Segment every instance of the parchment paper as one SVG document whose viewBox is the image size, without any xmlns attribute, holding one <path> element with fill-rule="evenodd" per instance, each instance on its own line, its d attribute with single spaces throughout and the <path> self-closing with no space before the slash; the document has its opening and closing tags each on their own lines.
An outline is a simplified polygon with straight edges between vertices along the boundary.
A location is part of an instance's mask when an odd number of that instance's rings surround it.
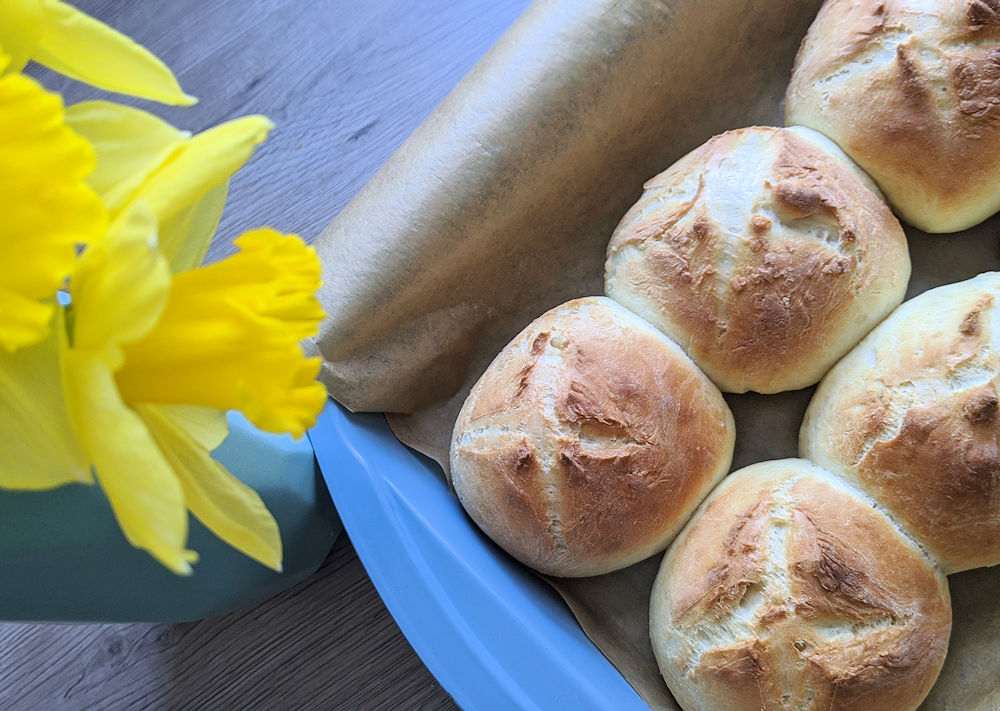
<svg viewBox="0 0 1000 711">
<path fill-rule="evenodd" d="M 543 0 L 533 5 L 327 229 L 316 244 L 325 267 L 322 300 L 329 315 L 315 343 L 325 360 L 321 376 L 335 398 L 352 410 L 385 411 L 399 439 L 447 465 L 447 445 L 454 419 L 470 387 L 497 352 L 532 319 L 566 299 L 601 293 L 605 246 L 616 223 L 640 194 L 643 182 L 716 133 L 748 125 L 780 123 L 779 107 L 796 49 L 819 6 L 819 0 Z M 677 709 L 656 668 L 647 634 L 648 597 L 659 556 L 614 574 L 579 580 L 551 580 L 589 635 L 653 709 Z M 923 709 L 1000 710 L 1000 571 L 999 567 L 953 576 L 954 632 L 944 671 Z M 914 268 L 910 294 L 1000 267 L 999 217 L 958 236 L 928 236 L 908 228 Z M 769 396 L 727 396 L 738 424 L 734 468 L 763 460 L 796 455 L 797 430 L 812 390 Z"/>
</svg>

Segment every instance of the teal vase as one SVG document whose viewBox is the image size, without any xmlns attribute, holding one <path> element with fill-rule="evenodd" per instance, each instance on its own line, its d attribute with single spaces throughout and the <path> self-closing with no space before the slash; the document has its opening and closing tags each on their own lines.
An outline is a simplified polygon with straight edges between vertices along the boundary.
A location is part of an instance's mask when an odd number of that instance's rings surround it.
<svg viewBox="0 0 1000 711">
<path fill-rule="evenodd" d="M 47 492 L 0 491 L 0 620 L 104 622 L 123 621 L 177 622 L 193 620 L 251 607 L 305 579 L 321 565 L 342 527 L 320 474 L 308 439 L 259 433 L 239 414 L 229 415 L 230 434 L 212 455 L 237 477 L 257 491 L 279 525 L 283 546 L 283 572 L 277 573 L 253 561 L 221 541 L 191 516 L 188 547 L 201 555 L 191 576 L 178 577 L 126 541 L 99 486 L 72 484 Z"/>
</svg>

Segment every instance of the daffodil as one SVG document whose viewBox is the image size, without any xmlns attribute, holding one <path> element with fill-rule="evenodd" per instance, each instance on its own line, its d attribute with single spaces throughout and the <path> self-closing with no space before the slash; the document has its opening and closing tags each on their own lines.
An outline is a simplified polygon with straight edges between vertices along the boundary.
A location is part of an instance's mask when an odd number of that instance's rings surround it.
<svg viewBox="0 0 1000 711">
<path fill-rule="evenodd" d="M 72 277 L 73 313 L 72 343 L 63 356 L 63 374 L 70 422 L 128 540 L 177 573 L 186 574 L 197 555 L 185 549 L 188 510 L 226 542 L 273 569 L 280 567 L 281 551 L 277 527 L 257 495 L 209 457 L 209 452 L 226 433 L 221 411 L 240 408 L 259 428 L 302 435 L 322 406 L 326 393 L 315 380 L 319 359 L 305 359 L 298 341 L 314 332 L 323 313 L 313 295 L 319 284 L 319 264 L 314 252 L 295 237 L 268 230 L 249 232 L 236 241 L 242 251 L 213 265 L 171 275 L 166 258 L 155 246 L 156 217 L 139 203 L 106 239 L 86 249 Z"/>
<path fill-rule="evenodd" d="M 225 410 L 239 409 L 259 428 L 301 436 L 322 407 L 326 392 L 315 380 L 320 361 L 305 358 L 299 341 L 313 334 L 323 314 L 314 296 L 320 281 L 316 254 L 296 237 L 265 229 L 246 233 L 236 243 L 241 252 L 208 267 L 200 267 L 221 215 L 231 178 L 273 127 L 264 116 L 247 116 L 192 136 L 141 110 L 96 100 L 63 110 L 61 99 L 19 73 L 30 59 L 101 88 L 168 103 L 192 104 L 169 69 L 145 48 L 60 0 L 0 0 L 0 263 L 0 488 L 36 489 L 99 481 L 126 538 L 178 574 L 188 574 L 198 554 L 186 548 L 189 511 L 226 542 L 263 564 L 280 571 L 282 553 L 279 529 L 258 495 L 209 456 L 227 435 Z M 59 305 L 55 292 L 69 285 L 72 306 Z"/>
<path fill-rule="evenodd" d="M 97 152 L 97 167 L 87 180 L 105 202 L 113 228 L 141 201 L 157 217 L 160 249 L 167 255 L 172 271 L 182 271 L 199 265 L 204 258 L 220 218 L 227 194 L 229 178 L 250 158 L 255 147 L 265 140 L 273 125 L 264 116 L 249 116 L 226 122 L 193 136 L 142 110 L 101 101 L 93 101 L 74 105 L 67 110 L 67 122 L 77 132 L 88 140 Z"/>
<path fill-rule="evenodd" d="M 84 180 L 95 166 L 94 152 L 87 143 L 66 126 L 61 97 L 46 91 L 34 81 L 21 75 L 0 76 L 0 275 L 0 350 L 12 351 L 40 341 L 47 336 L 53 315 L 55 294 L 69 272 L 75 258 L 77 245 L 99 238 L 104 232 L 105 216 L 101 201 Z M 0 54 L 0 68 L 6 61 Z"/>
<path fill-rule="evenodd" d="M 61 0 L 3 0 L 0 4 L 0 49 L 12 59 L 5 72 L 19 72 L 32 59 L 62 74 L 104 89 L 170 104 L 190 105 L 197 101 L 183 92 L 171 71 L 150 52 L 127 37 Z"/>
</svg>

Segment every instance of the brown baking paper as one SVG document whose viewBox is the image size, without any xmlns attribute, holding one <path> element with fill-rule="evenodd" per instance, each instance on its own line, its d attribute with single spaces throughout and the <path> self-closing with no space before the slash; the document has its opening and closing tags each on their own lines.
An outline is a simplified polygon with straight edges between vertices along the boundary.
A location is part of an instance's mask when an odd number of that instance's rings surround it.
<svg viewBox="0 0 1000 711">
<path fill-rule="evenodd" d="M 335 398 L 352 410 L 385 411 L 399 439 L 438 460 L 446 470 L 451 427 L 467 391 L 499 350 L 532 319 L 569 298 L 602 293 L 604 250 L 614 226 L 640 194 L 643 182 L 716 133 L 743 126 L 780 123 L 779 107 L 797 46 L 818 9 L 820 0 L 543 0 L 533 5 L 333 222 L 316 244 L 324 264 L 323 303 L 329 315 L 315 343 L 325 360 L 321 376 Z M 659 557 L 616 573 L 587 579 L 549 581 L 563 596 L 587 633 L 654 709 L 677 709 L 657 671 L 647 635 L 648 596 Z M 942 675 L 923 708 L 994 711 L 1000 707 L 1000 567 L 956 575 L 951 579 L 955 622 L 950 653 Z M 763 460 L 796 455 L 797 430 L 811 390 L 772 396 L 727 396 L 738 424 L 734 468 Z M 908 229 L 914 266 L 910 294 L 1000 267 L 996 236 L 1000 223 L 996 218 L 963 235 L 930 237 Z"/>
</svg>

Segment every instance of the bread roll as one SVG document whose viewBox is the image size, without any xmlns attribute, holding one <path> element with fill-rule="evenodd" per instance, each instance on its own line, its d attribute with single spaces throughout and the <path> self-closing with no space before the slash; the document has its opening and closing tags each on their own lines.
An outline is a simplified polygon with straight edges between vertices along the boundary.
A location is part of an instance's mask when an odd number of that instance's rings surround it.
<svg viewBox="0 0 1000 711">
<path fill-rule="evenodd" d="M 723 391 L 772 393 L 812 385 L 871 328 L 902 301 L 911 269 L 906 242 L 900 225 L 875 192 L 874 184 L 830 141 L 810 130 L 757 127 L 728 132 L 710 140 L 646 184 L 644 195 L 622 220 L 609 241 L 605 292 L 671 336 Z"/>
<path fill-rule="evenodd" d="M 456 422 L 450 452 L 451 476 L 458 497 L 474 521 L 505 550 L 535 570 L 558 576 L 591 576 L 624 567 L 664 549 L 694 509 L 729 468 L 734 444 L 734 420 L 719 391 L 672 342 L 646 323 L 607 298 L 595 297 L 573 300 L 538 317 L 501 352 L 473 388 Z"/>
<path fill-rule="evenodd" d="M 865 495 L 807 461 L 790 459 L 752 465 L 729 476 L 708 498 L 665 555 L 652 591 L 650 617 L 652 645 L 666 683 L 685 711 L 785 709 L 797 711 L 905 711 L 917 708 L 934 683 L 946 654 L 951 624 L 950 598 L 945 578 Z"/>
<path fill-rule="evenodd" d="M 785 124 L 812 127 L 834 140 L 877 182 L 900 217 L 927 232 L 953 232 L 975 225 L 1000 209 L 1000 5 L 994 0 L 860 0 L 851 2 L 827 0 L 812 24 L 797 56 L 785 104 Z"/>
<path fill-rule="evenodd" d="M 996 307 L 1000 289 L 1000 273 L 987 273 L 970 280 L 928 291 L 902 305 L 831 371 L 820 385 L 807 410 L 800 434 L 800 455 L 854 482 L 881 501 L 950 572 L 1000 563 L 1000 421 L 997 384 L 1000 371 L 1000 310 Z"/>
</svg>

